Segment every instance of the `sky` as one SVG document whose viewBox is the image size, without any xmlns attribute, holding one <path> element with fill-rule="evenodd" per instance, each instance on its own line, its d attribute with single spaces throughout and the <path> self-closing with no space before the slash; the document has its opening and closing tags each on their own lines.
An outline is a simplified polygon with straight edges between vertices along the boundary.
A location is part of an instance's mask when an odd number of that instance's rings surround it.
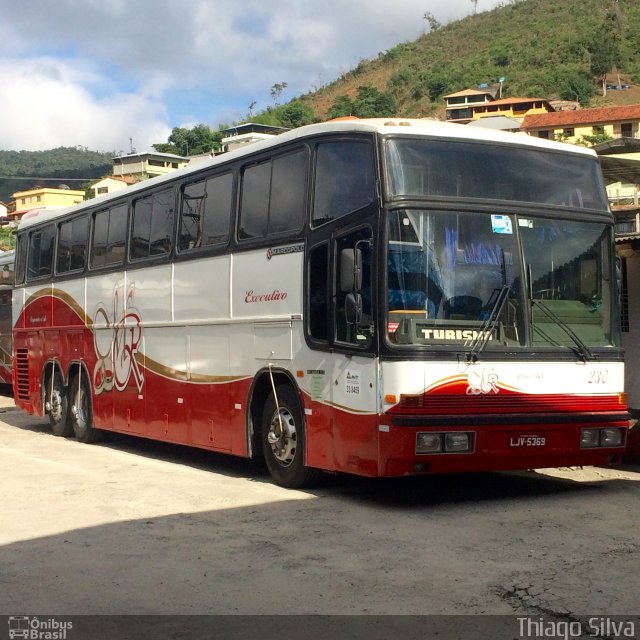
<svg viewBox="0 0 640 640">
<path fill-rule="evenodd" d="M 63 146 L 118 153 L 149 151 L 153 143 L 166 142 L 173 128 L 207 124 L 213 128 L 246 119 L 250 104 L 255 102 L 254 113 L 274 104 L 270 89 L 277 83 L 287 83 L 279 98 L 280 104 L 332 82 L 364 59 L 370 59 L 400 43 L 414 40 L 430 28 L 423 16 L 429 11 L 441 24 L 495 7 L 499 0 L 280 0 L 271 3 L 266 0 L 0 0 L 0 150 L 45 150 Z"/>
</svg>

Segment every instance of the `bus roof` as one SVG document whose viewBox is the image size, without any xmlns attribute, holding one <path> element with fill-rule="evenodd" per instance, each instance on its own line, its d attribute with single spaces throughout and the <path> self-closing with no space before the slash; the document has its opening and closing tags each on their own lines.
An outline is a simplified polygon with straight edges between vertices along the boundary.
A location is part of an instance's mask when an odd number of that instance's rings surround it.
<svg viewBox="0 0 640 640">
<path fill-rule="evenodd" d="M 536 148 L 597 157 L 596 153 L 591 149 L 516 133 L 497 131 L 488 128 L 474 127 L 431 119 L 381 118 L 364 119 L 352 118 L 339 119 L 299 127 L 265 140 L 258 142 L 197 162 L 163 175 L 140 182 L 113 193 L 97 197 L 72 206 L 59 208 L 55 211 L 39 209 L 28 213 L 20 220 L 19 229 L 64 216 L 71 212 L 107 204 L 110 202 L 179 178 L 186 175 L 199 173 L 208 168 L 290 142 L 322 134 L 360 132 L 365 133 L 394 134 L 437 137 L 482 142 L 489 142 L 522 147 Z"/>
</svg>

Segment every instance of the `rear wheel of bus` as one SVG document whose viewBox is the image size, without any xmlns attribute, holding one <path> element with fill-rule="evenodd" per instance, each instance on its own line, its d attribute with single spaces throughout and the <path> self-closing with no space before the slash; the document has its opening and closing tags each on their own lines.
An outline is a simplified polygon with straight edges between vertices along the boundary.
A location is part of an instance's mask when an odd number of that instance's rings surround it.
<svg viewBox="0 0 640 640">
<path fill-rule="evenodd" d="M 67 393 L 60 370 L 55 369 L 51 377 L 46 381 L 45 400 L 46 410 L 48 414 L 51 428 L 54 435 L 62 437 L 68 437 L 73 435 L 73 430 L 70 420 Z"/>
<path fill-rule="evenodd" d="M 271 476 L 278 485 L 290 488 L 300 488 L 316 482 L 319 476 L 319 471 L 305 466 L 305 436 L 303 416 L 299 400 L 291 387 L 287 385 L 281 385 L 276 388 L 275 393 L 271 392 L 265 404 L 262 422 L 262 441 L 265 460 Z"/>
<path fill-rule="evenodd" d="M 71 387 L 70 400 L 70 414 L 73 431 L 78 441 L 85 443 L 90 443 L 95 442 L 101 439 L 103 433 L 100 429 L 95 429 L 93 425 L 91 399 L 90 390 L 87 377 L 80 372 L 74 376 Z"/>
</svg>

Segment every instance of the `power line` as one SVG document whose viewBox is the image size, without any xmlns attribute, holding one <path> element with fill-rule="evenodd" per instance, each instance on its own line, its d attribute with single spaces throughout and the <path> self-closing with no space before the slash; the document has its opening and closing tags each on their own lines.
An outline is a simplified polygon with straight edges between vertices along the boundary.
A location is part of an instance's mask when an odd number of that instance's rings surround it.
<svg viewBox="0 0 640 640">
<path fill-rule="evenodd" d="M 34 176 L 4 176 L 0 175 L 0 179 L 7 180 L 27 180 L 50 181 L 86 181 L 98 179 L 94 176 L 90 177 L 77 178 L 63 177 L 52 177 L 50 178 Z"/>
</svg>

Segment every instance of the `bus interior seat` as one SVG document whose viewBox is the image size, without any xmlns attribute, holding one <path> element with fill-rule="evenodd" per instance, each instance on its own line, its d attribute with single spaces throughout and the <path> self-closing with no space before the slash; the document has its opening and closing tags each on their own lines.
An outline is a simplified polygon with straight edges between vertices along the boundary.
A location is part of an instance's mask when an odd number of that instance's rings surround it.
<svg viewBox="0 0 640 640">
<path fill-rule="evenodd" d="M 445 301 L 444 306 L 445 317 L 452 319 L 467 319 L 472 320 L 481 318 L 483 303 L 481 299 L 477 297 L 468 295 L 455 296 Z"/>
<path fill-rule="evenodd" d="M 389 274 L 388 303 L 389 309 L 399 311 L 404 310 L 411 311 L 418 310 L 427 311 L 428 317 L 435 317 L 442 295 L 439 288 L 431 279 L 426 277 L 426 257 L 422 251 L 403 251 L 390 251 L 388 263 Z"/>
</svg>

